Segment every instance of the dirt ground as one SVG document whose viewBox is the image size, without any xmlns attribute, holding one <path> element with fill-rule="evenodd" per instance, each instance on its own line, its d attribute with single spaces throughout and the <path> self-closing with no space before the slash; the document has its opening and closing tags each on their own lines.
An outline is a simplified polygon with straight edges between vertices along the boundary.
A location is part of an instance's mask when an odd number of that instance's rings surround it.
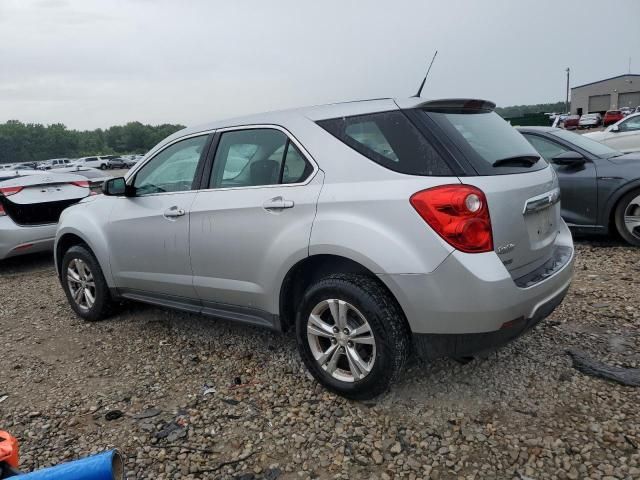
<svg viewBox="0 0 640 480">
<path fill-rule="evenodd" d="M 527 335 L 495 353 L 464 365 L 445 358 L 428 364 L 414 361 L 391 391 L 371 403 L 350 402 L 325 391 L 309 378 L 297 354 L 292 336 L 142 305 L 127 305 L 110 320 L 86 324 L 73 314 L 57 281 L 49 254 L 0 261 L 0 429 L 9 430 L 21 440 L 22 466 L 27 471 L 116 447 L 124 454 L 129 479 L 230 478 L 248 479 L 349 478 L 514 478 L 519 479 L 640 478 L 640 389 L 584 375 L 573 369 L 567 349 L 579 350 L 611 365 L 640 368 L 640 251 L 614 241 L 582 241 L 577 244 L 576 278 L 566 299 L 553 315 Z"/>
</svg>

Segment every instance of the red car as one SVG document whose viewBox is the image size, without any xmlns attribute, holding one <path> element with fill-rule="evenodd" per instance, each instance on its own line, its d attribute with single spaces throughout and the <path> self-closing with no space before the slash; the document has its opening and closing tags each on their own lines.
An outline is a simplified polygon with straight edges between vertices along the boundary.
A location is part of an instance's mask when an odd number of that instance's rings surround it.
<svg viewBox="0 0 640 480">
<path fill-rule="evenodd" d="M 603 121 L 603 124 L 605 127 L 609 125 L 613 124 L 624 118 L 624 113 L 620 110 L 610 110 L 605 113 Z"/>
<path fill-rule="evenodd" d="M 578 115 L 569 115 L 564 119 L 563 124 L 565 129 L 577 129 L 579 125 L 580 116 Z"/>
</svg>

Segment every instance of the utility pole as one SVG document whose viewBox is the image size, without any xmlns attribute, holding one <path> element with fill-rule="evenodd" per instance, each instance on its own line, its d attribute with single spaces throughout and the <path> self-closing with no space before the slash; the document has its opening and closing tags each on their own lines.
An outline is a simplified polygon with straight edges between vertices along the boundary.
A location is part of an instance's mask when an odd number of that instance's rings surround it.
<svg viewBox="0 0 640 480">
<path fill-rule="evenodd" d="M 570 73 L 570 69 L 571 68 L 567 67 L 566 72 L 567 76 L 566 81 L 566 91 L 565 112 L 570 114 L 569 109 L 569 95 Z"/>
</svg>

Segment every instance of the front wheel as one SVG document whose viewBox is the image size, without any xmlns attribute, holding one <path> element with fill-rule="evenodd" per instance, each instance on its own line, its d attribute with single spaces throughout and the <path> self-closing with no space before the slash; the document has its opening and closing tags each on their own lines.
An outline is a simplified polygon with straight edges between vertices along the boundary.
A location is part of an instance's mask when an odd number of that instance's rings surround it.
<svg viewBox="0 0 640 480">
<path fill-rule="evenodd" d="M 61 282 L 70 305 L 77 315 L 88 321 L 96 321 L 105 318 L 112 312 L 113 302 L 108 287 L 97 259 L 89 249 L 81 245 L 77 245 L 70 248 L 63 256 L 61 267 Z"/>
<path fill-rule="evenodd" d="M 348 398 L 360 400 L 372 398 L 384 392 L 399 375 L 410 353 L 410 335 L 403 313 L 393 297 L 374 279 L 368 276 L 351 274 L 336 274 L 325 278 L 312 285 L 305 293 L 297 314 L 296 333 L 299 352 L 307 368 L 317 381 L 330 390 Z"/>
<path fill-rule="evenodd" d="M 100 167 L 101 170 L 106 170 L 107 168 L 108 167 L 104 164 L 101 164 Z"/>
<path fill-rule="evenodd" d="M 624 195 L 617 205 L 615 212 L 615 223 L 617 231 L 623 239 L 632 245 L 636 246 L 640 246 L 640 189 L 636 189 Z"/>
</svg>

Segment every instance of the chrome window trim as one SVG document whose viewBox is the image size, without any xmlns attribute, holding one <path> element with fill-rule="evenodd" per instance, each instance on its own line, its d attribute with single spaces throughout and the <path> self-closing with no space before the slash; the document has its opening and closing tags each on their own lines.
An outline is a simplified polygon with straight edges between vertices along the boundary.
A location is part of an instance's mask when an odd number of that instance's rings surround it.
<svg viewBox="0 0 640 480">
<path fill-rule="evenodd" d="M 289 184 L 280 183 L 276 184 L 251 186 L 227 187 L 223 188 L 211 188 L 196 190 L 200 192 L 227 191 L 236 190 L 242 190 L 266 188 L 277 188 L 303 186 L 309 184 L 315 177 L 320 168 L 316 162 L 307 150 L 292 133 L 280 125 L 272 124 L 252 124 L 246 125 L 227 127 L 216 129 L 214 132 L 222 134 L 231 131 L 235 131 L 261 129 L 273 129 L 281 131 L 299 150 L 303 156 L 312 166 L 313 170 L 309 175 L 304 182 L 293 183 Z M 214 154 L 214 162 L 215 160 L 215 152 Z"/>
</svg>

